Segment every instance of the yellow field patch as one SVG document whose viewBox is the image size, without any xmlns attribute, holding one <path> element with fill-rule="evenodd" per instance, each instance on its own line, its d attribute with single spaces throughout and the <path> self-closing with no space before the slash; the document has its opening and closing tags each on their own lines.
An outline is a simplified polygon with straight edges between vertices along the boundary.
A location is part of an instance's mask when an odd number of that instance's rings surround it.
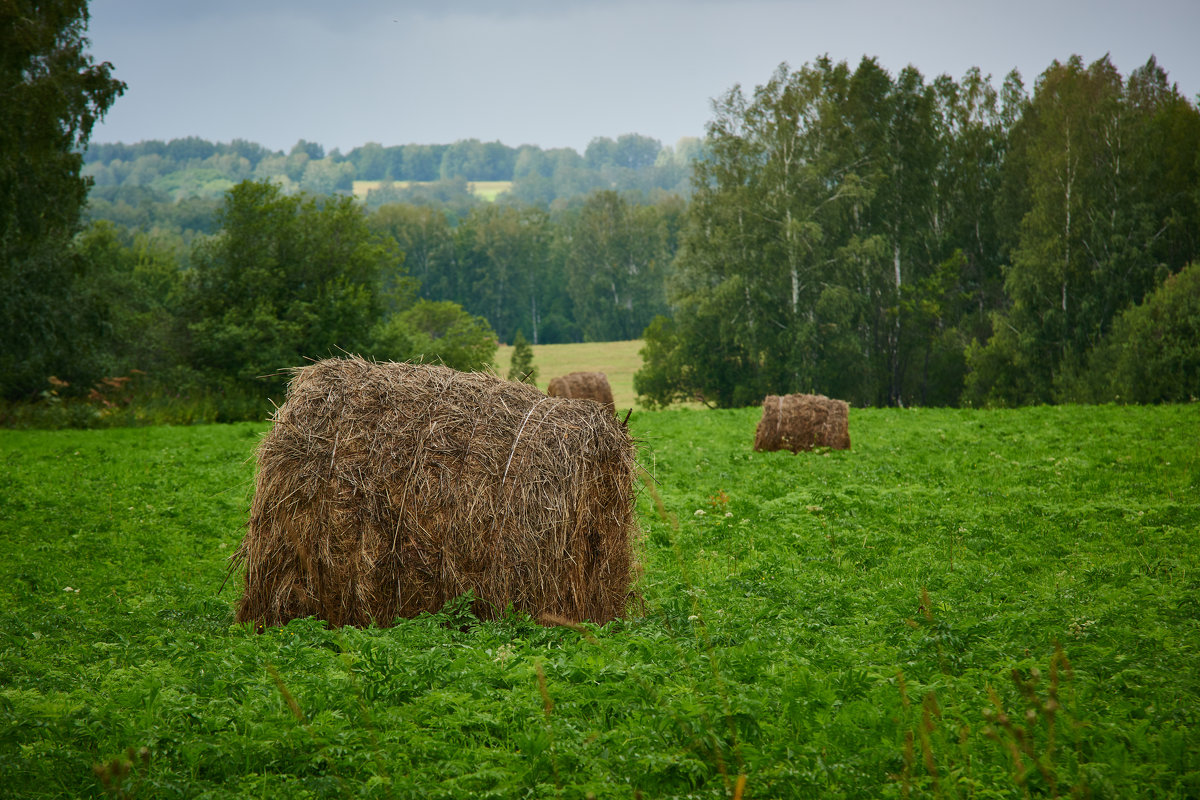
<svg viewBox="0 0 1200 800">
<path fill-rule="evenodd" d="M 478 181 L 468 183 L 468 190 L 475 196 L 486 201 L 491 202 L 495 200 L 499 195 L 511 190 L 513 181 Z"/>
<path fill-rule="evenodd" d="M 468 191 L 475 196 L 483 200 L 490 202 L 494 201 L 499 195 L 511 190 L 513 181 L 476 181 L 468 183 Z M 379 189 L 386 182 L 378 180 L 354 180 L 352 184 L 352 193 L 356 198 L 365 200 L 371 190 Z M 396 188 L 403 189 L 412 186 L 430 185 L 431 182 L 394 181 L 390 184 Z"/>
<path fill-rule="evenodd" d="M 545 391 L 552 378 L 578 371 L 596 371 L 605 373 L 613 392 L 615 406 L 621 414 L 634 406 L 636 396 L 633 387 L 633 375 L 643 365 L 640 353 L 643 344 L 641 340 L 612 342 L 533 345 L 533 364 L 538 370 L 537 387 Z M 513 349 L 510 345 L 501 345 L 496 355 L 497 373 L 502 377 L 507 377 Z"/>
</svg>

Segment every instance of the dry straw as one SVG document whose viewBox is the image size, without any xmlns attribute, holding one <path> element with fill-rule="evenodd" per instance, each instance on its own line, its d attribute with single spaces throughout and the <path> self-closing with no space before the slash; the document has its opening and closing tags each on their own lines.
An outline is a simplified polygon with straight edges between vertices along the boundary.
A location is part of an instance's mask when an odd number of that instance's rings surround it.
<svg viewBox="0 0 1200 800">
<path fill-rule="evenodd" d="M 606 374 L 602 372 L 574 372 L 551 379 L 547 392 L 549 396 L 567 398 L 592 400 L 606 406 L 611 412 L 615 412 L 615 402 Z"/>
<path fill-rule="evenodd" d="M 790 394 L 785 396 L 768 395 L 763 402 L 763 415 L 756 429 L 754 449 L 760 451 L 790 450 L 794 453 L 800 450 L 810 450 L 816 447 L 828 447 L 834 449 L 850 449 L 850 440 L 848 429 L 848 404 L 844 401 L 829 398 L 822 395 Z"/>
<path fill-rule="evenodd" d="M 637 573 L 633 487 L 635 447 L 626 427 L 597 404 L 548 397 L 532 386 L 439 366 L 373 362 L 350 358 L 325 360 L 294 371 L 285 403 L 273 414 L 273 428 L 259 444 L 256 486 L 247 532 L 234 561 L 245 565 L 245 590 L 236 617 L 265 627 L 312 615 L 335 625 L 389 625 L 396 619 L 439 610 L 450 599 L 473 591 L 477 616 L 494 619 L 509 603 L 537 618 L 547 614 L 602 624 L 626 612 Z"/>
</svg>

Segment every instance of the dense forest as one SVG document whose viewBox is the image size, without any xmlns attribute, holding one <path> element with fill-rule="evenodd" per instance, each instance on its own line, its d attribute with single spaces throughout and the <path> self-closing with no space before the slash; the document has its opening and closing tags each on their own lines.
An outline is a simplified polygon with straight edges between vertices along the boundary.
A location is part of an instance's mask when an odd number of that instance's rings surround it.
<svg viewBox="0 0 1200 800">
<path fill-rule="evenodd" d="M 196 139 L 89 145 L 90 124 L 124 89 L 97 69 L 84 117 L 46 93 L 30 103 L 84 125 L 50 142 L 47 170 L 77 176 L 38 202 L 61 210 L 53 229 L 36 230 L 30 143 L 5 148 L 5 342 L 0 389 L 6 401 L 54 402 L 136 380 L 169 392 L 205 391 L 244 397 L 279 392 L 289 366 L 334 352 L 356 352 L 380 358 L 436 360 L 467 369 L 488 365 L 499 341 L 565 342 L 646 338 L 637 390 L 649 406 L 696 398 L 717 406 L 755 405 L 767 393 L 817 391 L 864 405 L 1012 405 L 1043 402 L 1187 400 L 1200 393 L 1200 302 L 1195 266 L 1200 240 L 1200 114 L 1153 59 L 1125 77 L 1105 58 L 1088 65 L 1076 57 L 1051 64 L 1029 90 L 1016 72 L 997 85 L 977 71 L 928 80 L 911 66 L 893 76 L 871 57 L 854 66 L 821 58 L 794 71 L 785 64 L 750 94 L 736 87 L 717 100 L 704 140 L 682 140 L 673 149 L 640 135 L 594 139 L 584 154 L 467 140 L 448 145 L 364 145 L 344 155 L 301 140 L 286 154 L 243 141 L 222 144 Z M 478 181 L 504 181 L 503 193 L 485 200 L 470 191 Z M 6 84 L 40 91 L 28 70 L 5 75 Z M 373 181 L 370 193 L 354 192 L 356 181 Z M 6 104 L 6 126 L 21 126 Z"/>
<path fill-rule="evenodd" d="M 1194 280 L 1165 281 L 1195 261 L 1200 243 L 1200 112 L 1179 93 L 1153 58 L 1124 79 L 1106 57 L 1088 66 L 1077 57 L 1049 66 L 1029 93 L 1015 72 L 997 88 L 975 70 L 957 82 L 944 75 L 928 82 L 911 66 L 893 76 L 867 57 L 855 69 L 823 58 L 794 72 L 785 66 L 749 96 L 736 88 L 720 99 L 695 171 L 689 212 L 668 294 L 672 312 L 647 330 L 647 362 L 638 390 L 658 402 L 699 395 L 721 406 L 752 404 L 768 392 L 817 390 L 862 404 L 1012 404 L 1127 398 L 1186 400 L 1200 393 Z M 1137 374 L 1113 370 L 1113 355 L 1136 345 L 1112 338 L 1136 330 L 1154 339 Z M 1121 321 L 1151 295 L 1174 312 L 1148 330 Z M 1156 373 L 1161 391 L 1145 393 L 1141 372 Z"/>
</svg>

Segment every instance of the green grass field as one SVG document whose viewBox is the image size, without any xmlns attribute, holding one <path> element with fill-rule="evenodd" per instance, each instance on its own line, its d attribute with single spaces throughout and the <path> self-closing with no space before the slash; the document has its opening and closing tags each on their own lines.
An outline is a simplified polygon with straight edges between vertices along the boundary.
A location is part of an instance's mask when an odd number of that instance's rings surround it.
<svg viewBox="0 0 1200 800">
<path fill-rule="evenodd" d="M 520 615 L 480 624 L 457 606 L 385 629 L 331 631 L 304 619 L 259 635 L 231 623 L 241 576 L 222 582 L 246 520 L 259 424 L 73 431 L 0 431 L 5 484 L 0 503 L 0 797 L 278 797 L 853 798 L 1200 797 L 1200 404 L 1156 407 L 1042 407 L 1011 411 L 851 409 L 852 451 L 761 454 L 750 450 L 759 410 L 636 412 L 630 422 L 655 488 L 639 490 L 638 509 L 644 533 L 643 606 L 601 629 L 542 628 Z"/>
<path fill-rule="evenodd" d="M 596 371 L 605 373 L 613 392 L 615 405 L 622 413 L 635 406 L 636 396 L 633 386 L 633 375 L 642 366 L 640 351 L 644 344 L 641 340 L 616 342 L 537 345 L 533 346 L 533 362 L 538 371 L 536 385 L 545 392 L 552 378 L 578 371 Z M 501 345 L 496 356 L 497 374 L 506 378 L 511 363 L 512 349 L 511 345 Z"/>
</svg>

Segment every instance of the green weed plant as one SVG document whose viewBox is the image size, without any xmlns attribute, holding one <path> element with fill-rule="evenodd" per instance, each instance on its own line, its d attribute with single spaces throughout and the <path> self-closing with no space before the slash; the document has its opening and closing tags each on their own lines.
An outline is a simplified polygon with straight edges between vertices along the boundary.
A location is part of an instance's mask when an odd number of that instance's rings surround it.
<svg viewBox="0 0 1200 800">
<path fill-rule="evenodd" d="M 175 370 L 159 376 L 150 376 L 138 369 L 124 375 L 105 377 L 84 391 L 50 375 L 46 387 L 36 399 L 12 402 L 0 400 L 0 428 L 27 429 L 55 429 L 70 428 L 93 429 L 156 425 L 188 425 L 265 420 L 275 407 L 266 390 L 256 393 L 243 388 L 205 383 L 188 370 Z"/>
<path fill-rule="evenodd" d="M 0 430 L 5 486 L 0 496 L 0 797 L 726 798 L 874 798 L 1195 797 L 1200 795 L 1200 521 L 1197 498 L 1200 405 L 1044 407 L 1010 411 L 853 409 L 851 451 L 756 453 L 750 450 L 759 410 L 634 412 L 645 475 L 638 500 L 644 535 L 643 606 L 605 627 L 510 613 L 491 623 L 470 616 L 470 597 L 388 629 L 329 629 L 310 619 L 258 633 L 232 622 L 241 576 L 225 578 L 247 517 L 260 423 L 58 431 Z"/>
</svg>

